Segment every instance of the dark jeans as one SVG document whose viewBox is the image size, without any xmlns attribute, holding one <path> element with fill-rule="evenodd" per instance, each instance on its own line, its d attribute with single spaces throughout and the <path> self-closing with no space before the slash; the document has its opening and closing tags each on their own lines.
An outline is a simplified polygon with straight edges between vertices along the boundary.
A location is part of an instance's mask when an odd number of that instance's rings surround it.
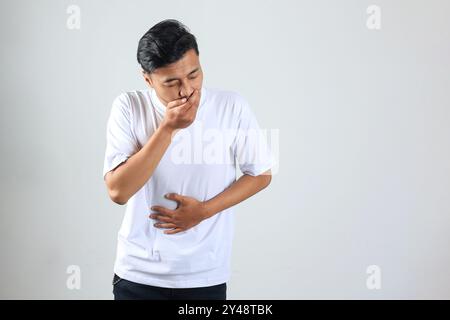
<svg viewBox="0 0 450 320">
<path fill-rule="evenodd" d="M 217 285 L 205 287 L 191 288 L 167 288 L 141 284 L 137 283 L 121 278 L 114 273 L 113 284 L 113 292 L 115 300 L 226 300 L 226 293 L 227 285 L 224 283 Z"/>
</svg>

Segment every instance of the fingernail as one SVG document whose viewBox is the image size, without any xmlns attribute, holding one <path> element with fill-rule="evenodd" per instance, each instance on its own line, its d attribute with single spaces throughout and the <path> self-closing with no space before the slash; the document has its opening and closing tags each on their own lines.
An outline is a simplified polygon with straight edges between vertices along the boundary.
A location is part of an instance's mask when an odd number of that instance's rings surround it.
<svg viewBox="0 0 450 320">
<path fill-rule="evenodd" d="M 186 102 L 186 98 L 184 98 L 183 97 L 182 102 Z"/>
</svg>

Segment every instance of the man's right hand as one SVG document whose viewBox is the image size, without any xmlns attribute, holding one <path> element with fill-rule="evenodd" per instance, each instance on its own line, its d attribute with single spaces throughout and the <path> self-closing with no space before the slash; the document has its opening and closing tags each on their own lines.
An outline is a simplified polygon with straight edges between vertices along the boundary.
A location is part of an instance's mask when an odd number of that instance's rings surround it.
<svg viewBox="0 0 450 320">
<path fill-rule="evenodd" d="M 168 103 L 165 115 L 163 120 L 161 126 L 171 129 L 171 131 L 178 131 L 176 130 L 188 127 L 195 119 L 199 104 L 200 100 L 200 92 L 196 88 L 187 101 L 182 99 L 175 100 Z"/>
</svg>

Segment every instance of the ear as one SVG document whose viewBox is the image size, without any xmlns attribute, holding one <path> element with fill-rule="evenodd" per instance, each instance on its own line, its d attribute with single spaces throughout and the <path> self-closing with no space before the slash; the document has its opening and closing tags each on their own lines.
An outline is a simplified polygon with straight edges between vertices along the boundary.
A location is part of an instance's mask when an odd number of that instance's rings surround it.
<svg viewBox="0 0 450 320">
<path fill-rule="evenodd" d="M 149 74 L 147 73 L 143 70 L 142 69 L 142 74 L 144 78 L 144 79 L 148 84 L 149 86 L 153 88 L 153 85 L 152 80 Z"/>
</svg>

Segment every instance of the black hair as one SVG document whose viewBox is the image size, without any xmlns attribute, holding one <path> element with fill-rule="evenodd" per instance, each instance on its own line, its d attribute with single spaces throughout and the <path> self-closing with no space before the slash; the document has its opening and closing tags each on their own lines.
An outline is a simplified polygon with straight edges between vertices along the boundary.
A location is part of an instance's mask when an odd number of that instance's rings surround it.
<svg viewBox="0 0 450 320">
<path fill-rule="evenodd" d="M 188 28 L 180 22 L 174 19 L 166 19 L 156 24 L 143 35 L 138 44 L 137 59 L 143 70 L 148 73 L 152 73 L 155 69 L 166 66 L 180 59 L 189 49 L 194 49 L 198 56 L 199 52 L 196 39 L 194 35 L 190 33 Z"/>
</svg>

